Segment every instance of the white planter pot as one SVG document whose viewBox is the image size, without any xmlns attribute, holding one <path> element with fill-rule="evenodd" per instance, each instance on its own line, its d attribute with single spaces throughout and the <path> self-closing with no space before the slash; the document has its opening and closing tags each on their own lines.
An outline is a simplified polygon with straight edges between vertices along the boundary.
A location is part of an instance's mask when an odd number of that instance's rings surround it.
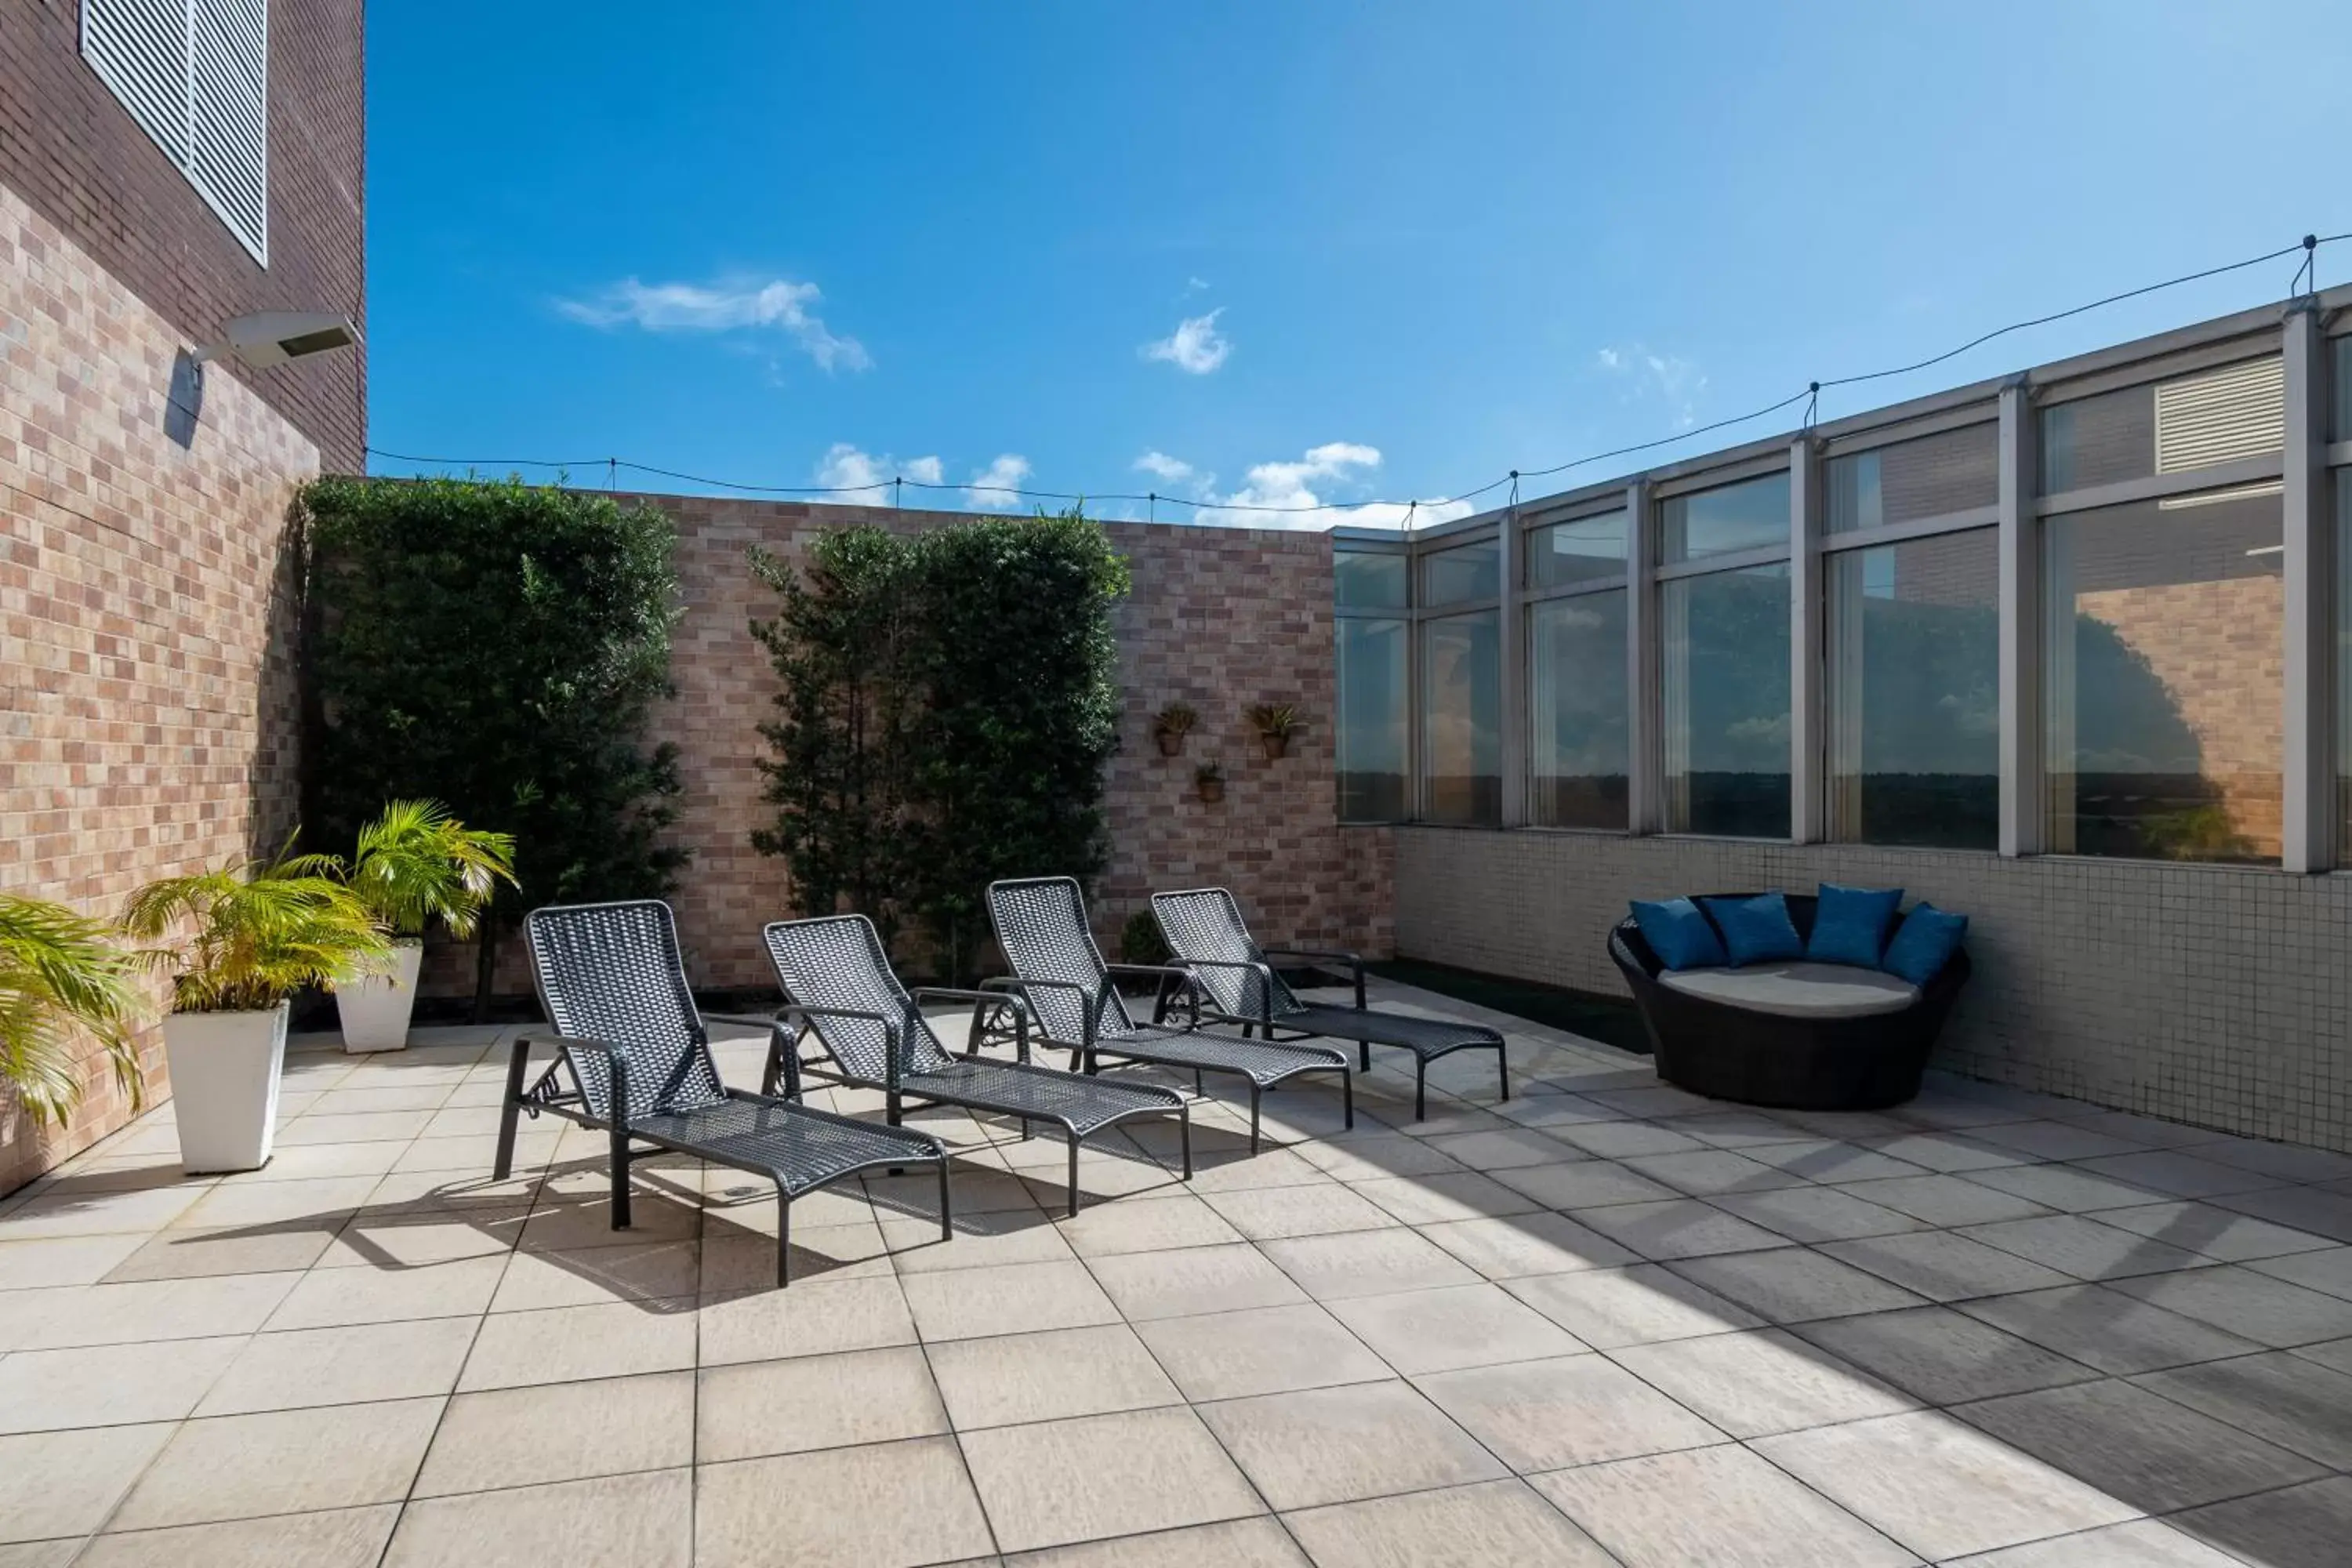
<svg viewBox="0 0 2352 1568">
<path fill-rule="evenodd" d="M 184 1167 L 190 1173 L 256 1170 L 266 1164 L 271 1153 L 289 1008 L 282 1003 L 269 1011 L 171 1014 L 162 1022 Z"/>
<path fill-rule="evenodd" d="M 389 973 L 369 975 L 338 987 L 334 993 L 345 1048 L 350 1053 L 368 1053 L 404 1048 L 423 954 L 422 942 L 403 939 L 394 945 L 394 967 Z"/>
</svg>

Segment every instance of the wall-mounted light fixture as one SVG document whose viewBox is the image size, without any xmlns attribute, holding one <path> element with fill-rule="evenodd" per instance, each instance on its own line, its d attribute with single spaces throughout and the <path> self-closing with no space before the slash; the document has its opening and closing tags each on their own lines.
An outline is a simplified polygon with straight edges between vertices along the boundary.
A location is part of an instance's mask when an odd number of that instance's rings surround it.
<svg viewBox="0 0 2352 1568">
<path fill-rule="evenodd" d="M 252 367 L 266 368 L 326 351 L 351 346 L 358 340 L 351 316 L 338 312 L 268 311 L 234 319 L 225 325 L 221 341 L 192 351 L 190 360 L 200 364 L 230 353 Z"/>
</svg>

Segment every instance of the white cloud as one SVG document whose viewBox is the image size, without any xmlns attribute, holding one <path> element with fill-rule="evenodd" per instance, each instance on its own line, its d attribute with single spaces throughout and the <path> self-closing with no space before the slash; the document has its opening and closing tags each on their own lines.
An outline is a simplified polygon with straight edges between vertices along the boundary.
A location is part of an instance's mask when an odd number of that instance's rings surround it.
<svg viewBox="0 0 2352 1568">
<path fill-rule="evenodd" d="M 1190 276 L 1187 280 L 1185 290 L 1186 294 L 1207 290 L 1211 286 L 1208 281 L 1197 276 Z"/>
<path fill-rule="evenodd" d="M 1325 491 L 1365 484 L 1383 461 L 1380 450 L 1368 445 L 1335 441 L 1308 449 L 1300 460 L 1260 463 L 1249 468 L 1240 490 L 1209 497 L 1232 510 L 1201 511 L 1202 521 L 1232 526 L 1319 531 L 1337 526 L 1391 528 L 1402 526 L 1409 517 L 1415 526 L 1426 526 L 1471 514 L 1472 503 L 1457 500 L 1346 503 L 1327 501 Z"/>
<path fill-rule="evenodd" d="M 986 468 L 975 473 L 965 493 L 970 505 L 980 510 L 997 510 L 1013 509 L 1021 503 L 1023 498 L 1004 492 L 1020 488 L 1032 472 L 1031 464 L 1022 456 L 1008 453 L 997 456 Z"/>
<path fill-rule="evenodd" d="M 1189 463 L 1154 449 L 1147 451 L 1133 463 L 1134 469 L 1151 474 L 1160 480 L 1171 483 L 1180 483 L 1193 477 L 1195 470 Z"/>
<path fill-rule="evenodd" d="M 557 300 L 557 309 L 570 319 L 607 330 L 631 325 L 648 331 L 722 332 L 747 330 L 776 330 L 787 334 L 822 368 L 864 370 L 873 362 L 857 340 L 835 334 L 808 308 L 822 297 L 816 285 L 779 279 L 764 281 L 736 279 L 708 285 L 676 282 L 647 285 L 632 276 L 613 285 L 590 300 Z"/>
<path fill-rule="evenodd" d="M 886 504 L 892 499 L 888 493 L 891 480 L 897 477 L 927 484 L 943 483 L 943 464 L 937 456 L 927 456 L 901 462 L 891 456 L 867 454 L 848 442 L 833 443 L 814 468 L 816 481 L 819 486 L 839 489 L 866 489 L 866 493 L 836 497 L 845 504 Z"/>
<path fill-rule="evenodd" d="M 1691 362 L 1675 356 L 1658 354 L 1637 343 L 1622 348 L 1605 346 L 1597 352 L 1596 362 L 1603 371 L 1624 380 L 1627 387 L 1622 401 L 1636 402 L 1654 398 L 1666 404 L 1679 429 L 1696 424 L 1698 401 L 1709 386 L 1708 377 Z"/>
<path fill-rule="evenodd" d="M 1218 331 L 1215 323 L 1223 308 L 1220 307 L 1202 316 L 1183 319 L 1169 337 L 1144 345 L 1140 352 L 1148 361 L 1172 363 L 1180 369 L 1191 374 L 1208 374 L 1222 366 L 1231 352 L 1232 342 Z"/>
</svg>

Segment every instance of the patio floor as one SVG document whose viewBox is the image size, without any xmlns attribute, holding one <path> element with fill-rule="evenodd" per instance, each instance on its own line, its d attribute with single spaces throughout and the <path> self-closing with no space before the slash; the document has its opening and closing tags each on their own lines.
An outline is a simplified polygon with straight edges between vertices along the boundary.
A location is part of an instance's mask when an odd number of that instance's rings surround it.
<svg viewBox="0 0 2352 1568">
<path fill-rule="evenodd" d="M 1336 1093 L 1287 1088 L 1266 1100 L 1280 1143 L 1252 1159 L 1231 1104 L 1197 1107 L 1200 1173 L 1188 1191 L 1163 1166 L 1157 1128 L 1081 1162 L 1093 1208 L 1062 1221 L 1062 1145 L 958 1114 L 920 1119 L 959 1146 L 956 1239 L 940 1245 L 928 1178 L 879 1179 L 795 1207 L 795 1283 L 772 1290 L 772 1194 L 737 1173 L 674 1161 L 643 1169 L 633 1231 L 606 1227 L 599 1139 L 550 1121 L 526 1123 L 517 1179 L 487 1181 L 504 1067 L 495 1031 L 428 1030 L 403 1055 L 349 1058 L 315 1037 L 289 1059 L 277 1158 L 262 1173 L 183 1180 L 168 1104 L 0 1208 L 0 1564 L 558 1565 L 1273 1564 L 1980 1565 L 2337 1565 L 2352 1553 L 2352 1156 L 2215 1135 L 2041 1096 L 1948 1080 L 1888 1115 L 1759 1114 L 1663 1088 L 1641 1058 L 1506 1019 L 1518 1093 L 1492 1104 L 1492 1057 L 1441 1063 L 1430 1121 L 1416 1124 L 1393 1058 L 1360 1087 L 1356 1131 L 1340 1134 Z M 755 1082 L 760 1041 L 720 1047 L 730 1081 Z M 1390 1000 L 1461 1016 L 1475 1009 L 1388 985 Z"/>
</svg>

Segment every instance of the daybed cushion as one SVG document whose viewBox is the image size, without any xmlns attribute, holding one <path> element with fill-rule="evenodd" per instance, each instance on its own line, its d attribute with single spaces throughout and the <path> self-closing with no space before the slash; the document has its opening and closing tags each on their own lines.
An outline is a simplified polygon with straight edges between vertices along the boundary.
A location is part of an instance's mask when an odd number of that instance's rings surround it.
<svg viewBox="0 0 2352 1568">
<path fill-rule="evenodd" d="M 1969 917 L 1942 910 L 1923 900 L 1908 914 L 1886 949 L 1882 962 L 1885 972 L 1922 987 L 1934 979 L 1960 946 L 1968 928 Z"/>
<path fill-rule="evenodd" d="M 1680 897 L 1658 901 L 1632 900 L 1631 909 L 1643 938 L 1665 970 L 1671 971 L 1722 964 L 1727 960 L 1724 946 L 1713 924 L 1691 899 Z"/>
<path fill-rule="evenodd" d="M 1791 961 L 1734 968 L 1708 967 L 1661 973 L 1660 984 L 1694 997 L 1749 1011 L 1808 1019 L 1833 1019 L 1869 1016 L 1900 1011 L 1918 1000 L 1920 989 L 1889 973 L 1845 965 Z"/>
<path fill-rule="evenodd" d="M 1729 961 L 1735 966 L 1803 958 L 1805 947 L 1790 919 L 1784 895 L 1776 891 L 1744 899 L 1709 898 L 1700 900 L 1703 908 L 1721 931 Z"/>
<path fill-rule="evenodd" d="M 1903 889 L 1864 889 L 1824 882 L 1819 884 L 1815 918 L 1804 956 L 1818 962 L 1847 963 L 1874 969 L 1881 967 L 1884 951 L 1903 898 Z"/>
</svg>

